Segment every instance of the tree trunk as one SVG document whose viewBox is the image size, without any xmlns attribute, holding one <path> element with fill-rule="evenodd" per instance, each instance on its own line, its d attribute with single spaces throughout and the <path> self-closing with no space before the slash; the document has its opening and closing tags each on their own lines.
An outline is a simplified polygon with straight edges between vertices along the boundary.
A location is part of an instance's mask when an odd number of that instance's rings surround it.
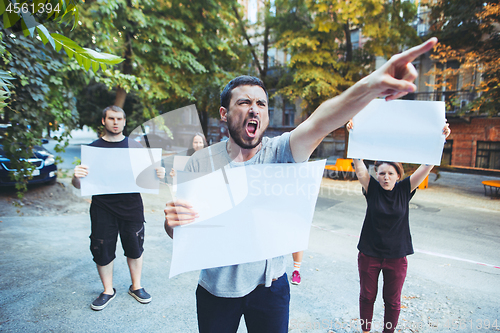
<svg viewBox="0 0 500 333">
<path fill-rule="evenodd" d="M 267 20 L 265 23 L 264 40 L 263 65 L 264 67 L 262 72 L 261 73 L 260 72 L 262 81 L 265 83 L 266 87 L 268 87 L 266 80 L 266 78 L 269 66 L 268 61 L 269 38 L 270 30 Z"/>
<path fill-rule="evenodd" d="M 198 111 L 199 114 L 200 124 L 202 128 L 203 133 L 204 133 L 207 140 L 208 140 L 208 111 L 204 110 L 202 110 Z"/>
<path fill-rule="evenodd" d="M 127 43 L 125 52 L 124 57 L 125 59 L 122 64 L 122 74 L 132 74 L 132 53 L 131 38 L 130 33 L 126 33 L 126 39 Z M 126 99 L 127 93 L 122 87 L 118 86 L 117 89 L 114 105 L 121 107 L 123 110 Z"/>
<path fill-rule="evenodd" d="M 350 63 L 348 62 L 352 62 L 353 57 L 353 53 L 351 37 L 350 32 L 349 21 L 347 21 L 344 25 L 344 29 L 346 44 L 346 55 L 345 62 Z"/>
<path fill-rule="evenodd" d="M 124 89 L 119 86 L 117 88 L 115 100 L 114 105 L 115 105 L 123 109 L 124 107 L 125 102 L 127 94 L 127 93 Z"/>
<path fill-rule="evenodd" d="M 252 54 L 253 60 L 254 58 L 254 63 L 258 70 L 261 77 L 261 78 L 265 76 L 264 71 L 261 65 L 256 53 L 255 48 L 251 42 L 249 37 L 245 29 L 244 23 L 243 22 L 241 18 L 235 5 L 233 5 L 232 8 L 240 26 L 240 28 L 242 32 L 242 34 L 246 40 Z"/>
<path fill-rule="evenodd" d="M 125 35 L 126 41 L 124 56 L 125 60 L 122 63 L 122 74 L 132 74 L 132 60 L 133 54 L 132 47 L 132 43 L 133 37 L 132 39 L 133 32 L 127 30 Z M 127 96 L 127 92 L 121 87 L 117 85 L 117 90 L 114 105 L 115 105 L 123 109 L 125 104 L 125 101 Z M 131 2 L 127 0 L 127 6 L 131 8 L 132 6 Z M 132 25 L 134 23 L 128 22 Z"/>
</svg>

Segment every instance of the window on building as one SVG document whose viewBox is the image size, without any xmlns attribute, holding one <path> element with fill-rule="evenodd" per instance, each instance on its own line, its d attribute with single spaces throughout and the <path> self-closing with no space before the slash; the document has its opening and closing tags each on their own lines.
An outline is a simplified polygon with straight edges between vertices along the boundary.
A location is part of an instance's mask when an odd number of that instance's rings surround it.
<svg viewBox="0 0 500 333">
<path fill-rule="evenodd" d="M 359 29 L 355 29 L 350 32 L 351 41 L 353 49 L 358 49 L 359 47 L 360 36 L 360 32 Z"/>
<path fill-rule="evenodd" d="M 276 49 L 274 48 L 272 48 L 268 50 L 268 66 L 271 68 L 275 66 L 276 66 Z"/>
<path fill-rule="evenodd" d="M 452 159 L 452 152 L 453 140 L 447 140 L 444 146 L 443 151 L 441 163 L 441 165 L 451 165 Z"/>
<path fill-rule="evenodd" d="M 289 127 L 294 126 L 295 107 L 294 103 L 292 103 L 289 101 L 285 100 L 284 102 L 283 119 L 283 126 L 285 126 Z"/>
<path fill-rule="evenodd" d="M 478 141 L 477 144 L 476 163 L 476 167 L 480 168 L 495 169 L 500 169 L 500 142 L 484 142 Z"/>
</svg>

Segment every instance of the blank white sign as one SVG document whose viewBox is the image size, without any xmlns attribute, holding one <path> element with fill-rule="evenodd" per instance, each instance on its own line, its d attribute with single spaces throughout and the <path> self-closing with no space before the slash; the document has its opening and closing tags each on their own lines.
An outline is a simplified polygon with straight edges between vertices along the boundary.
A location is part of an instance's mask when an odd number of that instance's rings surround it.
<svg viewBox="0 0 500 333">
<path fill-rule="evenodd" d="M 347 158 L 363 159 L 421 164 L 440 165 L 441 157 L 445 140 L 445 136 L 442 132 L 446 122 L 445 115 L 445 103 L 432 101 L 418 101 L 396 100 L 387 102 L 382 99 L 375 99 L 353 118 L 353 128 L 349 134 Z"/>
</svg>

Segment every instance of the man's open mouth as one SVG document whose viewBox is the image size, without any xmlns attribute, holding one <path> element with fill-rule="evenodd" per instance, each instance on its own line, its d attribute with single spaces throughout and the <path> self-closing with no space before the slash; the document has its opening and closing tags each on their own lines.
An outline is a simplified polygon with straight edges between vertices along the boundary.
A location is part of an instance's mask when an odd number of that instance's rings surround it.
<svg viewBox="0 0 500 333">
<path fill-rule="evenodd" d="M 248 136 L 253 137 L 257 134 L 256 133 L 258 126 L 258 121 L 253 119 L 252 119 L 248 121 L 246 127 L 246 131 L 248 135 Z"/>
</svg>

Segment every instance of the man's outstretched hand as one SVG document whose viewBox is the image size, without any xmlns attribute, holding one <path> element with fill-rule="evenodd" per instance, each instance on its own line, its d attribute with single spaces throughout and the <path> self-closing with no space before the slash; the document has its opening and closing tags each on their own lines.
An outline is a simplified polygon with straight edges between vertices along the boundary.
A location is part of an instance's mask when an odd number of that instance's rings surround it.
<svg viewBox="0 0 500 333">
<path fill-rule="evenodd" d="M 388 101 L 396 99 L 415 91 L 417 87 L 413 83 L 417 76 L 417 72 L 411 62 L 423 54 L 431 50 L 437 42 L 437 38 L 433 37 L 425 42 L 396 55 L 392 56 L 385 64 L 366 78 L 368 81 L 368 87 L 372 92 L 377 93 L 377 97 L 384 97 Z"/>
</svg>

